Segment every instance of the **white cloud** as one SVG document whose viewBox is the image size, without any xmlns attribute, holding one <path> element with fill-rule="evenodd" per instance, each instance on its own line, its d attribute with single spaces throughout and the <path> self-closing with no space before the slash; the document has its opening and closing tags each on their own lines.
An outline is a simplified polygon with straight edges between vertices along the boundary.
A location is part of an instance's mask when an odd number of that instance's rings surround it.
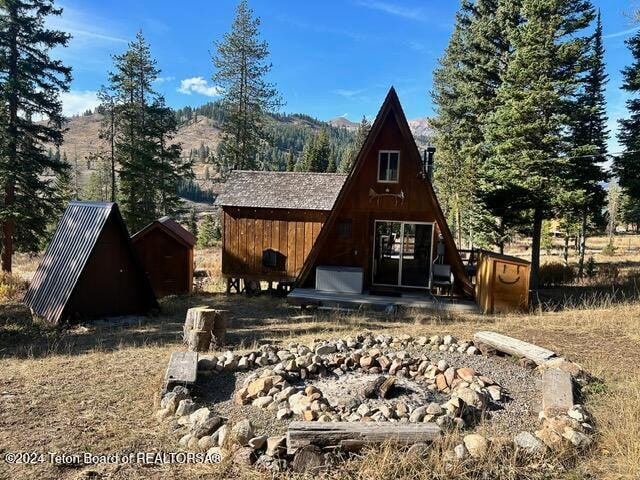
<svg viewBox="0 0 640 480">
<path fill-rule="evenodd" d="M 86 10 L 80 10 L 68 6 L 64 6 L 62 16 L 49 16 L 46 21 L 48 26 L 71 34 L 76 41 L 82 39 L 86 42 L 88 40 L 121 43 L 127 43 L 126 39 L 114 33 L 115 28 L 113 19 L 107 18 L 97 17 Z"/>
<path fill-rule="evenodd" d="M 97 92 L 93 91 L 78 91 L 70 90 L 72 91 L 62 93 L 61 98 L 63 106 L 63 115 L 69 117 L 75 114 L 80 114 L 89 109 L 94 110 L 100 103 L 97 96 Z"/>
<path fill-rule="evenodd" d="M 173 81 L 176 78 L 173 76 L 160 76 L 155 79 L 155 83 L 159 83 L 159 84 Z"/>
<path fill-rule="evenodd" d="M 222 88 L 214 85 L 209 85 L 207 81 L 202 77 L 198 76 L 181 80 L 180 86 L 177 90 L 178 92 L 189 95 L 194 92 L 205 96 L 214 97 L 220 96 L 222 92 Z"/>
<path fill-rule="evenodd" d="M 627 36 L 627 35 L 635 32 L 640 29 L 640 26 L 636 26 L 631 28 L 620 31 L 605 35 L 604 36 L 605 39 L 616 38 L 616 37 Z"/>
<path fill-rule="evenodd" d="M 338 90 L 334 90 L 334 93 L 338 95 L 348 99 L 352 99 L 358 96 L 364 92 L 365 91 L 361 89 L 355 90 L 357 89 L 350 90 L 352 89 L 336 89 Z"/>
<path fill-rule="evenodd" d="M 389 2 L 374 0 L 356 0 L 357 5 L 392 15 L 419 21 L 423 21 L 427 20 L 427 16 L 423 10 L 415 8 L 408 8 L 404 6 Z"/>
</svg>

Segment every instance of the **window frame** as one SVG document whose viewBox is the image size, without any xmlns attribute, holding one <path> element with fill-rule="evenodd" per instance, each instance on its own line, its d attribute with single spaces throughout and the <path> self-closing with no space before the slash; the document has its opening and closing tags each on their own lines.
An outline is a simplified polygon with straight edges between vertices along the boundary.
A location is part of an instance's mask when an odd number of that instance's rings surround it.
<svg viewBox="0 0 640 480">
<path fill-rule="evenodd" d="M 399 183 L 400 175 L 400 167 L 401 159 L 400 150 L 379 150 L 378 153 L 377 181 L 377 183 L 394 184 Z M 396 152 L 397 156 L 397 180 L 385 180 L 380 178 L 381 170 L 381 158 L 382 154 L 391 154 Z M 391 157 L 389 155 L 388 159 Z"/>
</svg>

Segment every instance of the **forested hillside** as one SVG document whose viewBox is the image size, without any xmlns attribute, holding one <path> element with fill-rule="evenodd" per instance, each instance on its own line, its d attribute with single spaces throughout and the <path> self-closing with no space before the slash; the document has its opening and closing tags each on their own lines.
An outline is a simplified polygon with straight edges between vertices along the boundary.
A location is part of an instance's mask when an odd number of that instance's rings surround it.
<svg viewBox="0 0 640 480">
<path fill-rule="evenodd" d="M 223 111 L 219 103 L 210 102 L 198 107 L 185 107 L 175 111 L 178 127 L 173 141 L 182 145 L 182 155 L 193 160 L 194 179 L 186 179 L 181 191 L 182 196 L 195 201 L 208 201 L 219 187 L 216 159 L 219 152 Z M 268 142 L 264 142 L 260 155 L 263 168 L 271 170 L 285 170 L 290 156 L 296 164 L 300 159 L 306 143 L 317 133 L 324 129 L 328 132 L 330 153 L 338 162 L 352 150 L 358 124 L 341 117 L 325 122 L 304 114 L 271 114 L 267 123 Z M 99 132 L 104 116 L 99 112 L 87 111 L 82 115 L 69 118 L 64 133 L 64 141 L 59 150 L 61 159 L 71 165 L 73 181 L 77 182 L 79 191 L 93 188 L 100 173 L 98 164 L 91 156 L 106 146 L 105 140 L 100 139 Z M 419 147 L 423 148 L 432 139 L 433 131 L 429 119 L 414 119 L 409 121 Z M 57 156 L 57 149 L 49 148 L 49 155 Z"/>
</svg>

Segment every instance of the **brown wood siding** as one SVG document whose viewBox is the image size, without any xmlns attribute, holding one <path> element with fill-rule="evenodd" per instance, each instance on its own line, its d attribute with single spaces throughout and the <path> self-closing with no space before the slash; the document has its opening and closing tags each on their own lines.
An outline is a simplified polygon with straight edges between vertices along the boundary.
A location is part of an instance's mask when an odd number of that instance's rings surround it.
<svg viewBox="0 0 640 480">
<path fill-rule="evenodd" d="M 285 210 L 224 207 L 221 215 L 224 228 L 224 236 L 222 256 L 222 274 L 228 277 L 257 279 L 267 281 L 293 281 L 299 273 L 326 219 L 328 212 L 308 210 Z M 283 269 L 275 269 L 262 266 L 262 253 L 271 248 L 283 256 Z"/>
<path fill-rule="evenodd" d="M 138 261 L 127 244 L 128 240 L 123 234 L 112 215 L 103 229 L 70 297 L 65 309 L 65 315 L 69 315 L 72 320 L 119 315 L 142 314 L 148 311 L 151 306 L 148 296 L 144 289 L 144 273 L 133 263 Z"/>
<path fill-rule="evenodd" d="M 371 287 L 374 228 L 374 220 L 387 220 L 434 223 L 433 258 L 436 254 L 436 247 L 440 230 L 437 223 L 436 208 L 428 190 L 427 181 L 421 177 L 421 165 L 409 151 L 414 146 L 405 144 L 396 118 L 390 110 L 383 122 L 382 127 L 367 156 L 357 178 L 346 186 L 349 190 L 343 193 L 348 197 L 338 215 L 337 220 L 327 234 L 326 240 L 320 249 L 314 265 L 327 265 L 360 267 L 364 269 L 364 289 Z M 399 179 L 398 183 L 378 183 L 378 154 L 380 150 L 400 150 Z M 337 229 L 343 220 L 352 220 L 352 238 L 340 238 Z M 458 252 L 447 249 L 445 255 L 445 262 L 451 264 Z M 371 188 L 377 194 L 404 194 L 404 199 L 391 196 L 370 197 Z M 313 287 L 315 282 L 315 271 L 306 278 L 305 287 Z"/>
<path fill-rule="evenodd" d="M 143 268 L 151 283 L 155 294 L 158 298 L 170 295 L 176 295 L 188 293 L 192 290 L 193 268 L 193 249 L 178 240 L 159 226 L 154 226 L 140 238 L 134 239 L 134 247 L 138 255 Z"/>
</svg>

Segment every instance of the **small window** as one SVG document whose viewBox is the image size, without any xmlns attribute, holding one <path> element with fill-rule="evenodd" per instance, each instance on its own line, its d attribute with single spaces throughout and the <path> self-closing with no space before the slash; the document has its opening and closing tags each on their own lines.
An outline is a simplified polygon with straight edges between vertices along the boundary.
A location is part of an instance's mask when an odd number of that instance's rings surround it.
<svg viewBox="0 0 640 480">
<path fill-rule="evenodd" d="M 338 238 L 343 239 L 350 239 L 352 235 L 352 219 L 343 219 L 338 222 L 337 227 L 337 234 Z"/>
<path fill-rule="evenodd" d="M 378 182 L 387 183 L 398 183 L 399 163 L 400 151 L 380 151 L 379 154 Z"/>
<path fill-rule="evenodd" d="M 263 266 L 271 268 L 277 268 L 278 259 L 277 252 L 272 249 L 267 249 L 263 251 L 262 262 Z"/>
</svg>

